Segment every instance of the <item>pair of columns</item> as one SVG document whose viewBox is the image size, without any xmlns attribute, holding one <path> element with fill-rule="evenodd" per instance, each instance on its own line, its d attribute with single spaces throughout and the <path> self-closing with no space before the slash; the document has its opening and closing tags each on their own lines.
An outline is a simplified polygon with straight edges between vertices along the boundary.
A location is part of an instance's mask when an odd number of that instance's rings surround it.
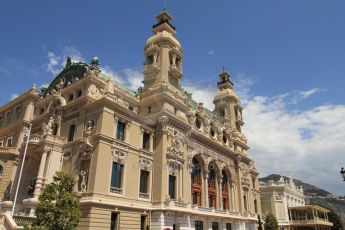
<svg viewBox="0 0 345 230">
<path fill-rule="evenodd" d="M 33 194 L 33 198 L 38 198 L 41 193 L 42 189 L 44 185 L 45 177 L 44 173 L 45 173 L 46 164 L 48 155 L 48 152 L 50 152 L 50 150 L 43 150 L 43 152 L 41 158 L 39 169 L 38 173 L 34 190 Z"/>
<path fill-rule="evenodd" d="M 206 203 L 205 207 L 211 208 L 209 206 L 209 202 L 208 185 L 209 176 L 208 173 L 208 169 L 206 169 L 204 175 L 204 184 L 205 198 Z M 218 183 L 218 187 L 216 195 L 219 197 L 219 205 L 220 205 L 219 209 L 223 209 L 223 196 L 222 192 L 223 190 L 222 186 L 223 186 L 222 182 L 222 178 L 218 178 L 220 179 L 217 179 L 216 184 Z M 231 189 L 230 197 L 229 198 L 228 202 L 230 202 L 230 200 L 233 196 L 233 189 Z M 230 209 L 230 204 L 229 207 Z M 229 188 L 228 189 L 229 191 Z M 217 203 L 217 200 L 216 201 Z"/>
</svg>

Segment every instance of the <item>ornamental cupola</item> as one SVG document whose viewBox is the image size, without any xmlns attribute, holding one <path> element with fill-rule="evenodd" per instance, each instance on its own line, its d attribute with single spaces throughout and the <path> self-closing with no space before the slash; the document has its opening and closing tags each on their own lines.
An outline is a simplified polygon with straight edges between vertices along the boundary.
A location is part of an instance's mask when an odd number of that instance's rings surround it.
<svg viewBox="0 0 345 230">
<path fill-rule="evenodd" d="M 176 89 L 180 89 L 180 81 L 182 77 L 182 50 L 179 41 L 175 38 L 176 30 L 172 23 L 173 17 L 168 12 L 164 10 L 156 17 L 157 23 L 153 25 L 153 34 L 147 41 L 144 51 L 145 55 L 144 70 L 144 92 L 150 88 L 153 88 L 159 84 L 166 83 Z"/>
<path fill-rule="evenodd" d="M 242 108 L 240 104 L 240 101 L 234 90 L 234 85 L 231 81 L 231 76 L 223 67 L 223 71 L 219 75 L 219 82 L 217 82 L 218 90 L 214 97 L 214 102 L 213 100 L 215 106 L 214 115 L 217 119 L 226 125 L 230 126 L 230 128 L 235 129 L 241 133 L 241 128 L 244 123 L 242 117 Z"/>
</svg>

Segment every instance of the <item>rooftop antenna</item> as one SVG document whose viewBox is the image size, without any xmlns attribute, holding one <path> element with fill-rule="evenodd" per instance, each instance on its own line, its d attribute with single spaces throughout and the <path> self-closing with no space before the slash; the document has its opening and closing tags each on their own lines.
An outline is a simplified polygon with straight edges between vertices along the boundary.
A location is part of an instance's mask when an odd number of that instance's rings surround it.
<svg viewBox="0 0 345 230">
<path fill-rule="evenodd" d="M 163 0 L 163 4 L 164 6 L 163 11 L 166 11 L 167 5 L 167 0 Z"/>
<path fill-rule="evenodd" d="M 225 71 L 225 67 L 223 65 L 222 70 L 224 73 Z"/>
</svg>

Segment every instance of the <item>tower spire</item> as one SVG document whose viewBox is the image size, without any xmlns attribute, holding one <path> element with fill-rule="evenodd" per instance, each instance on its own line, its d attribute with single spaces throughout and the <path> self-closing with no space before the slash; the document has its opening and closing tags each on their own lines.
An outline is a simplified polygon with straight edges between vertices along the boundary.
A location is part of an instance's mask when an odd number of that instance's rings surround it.
<svg viewBox="0 0 345 230">
<path fill-rule="evenodd" d="M 165 30 L 172 34 L 173 36 L 176 32 L 176 31 L 175 27 L 172 24 L 173 17 L 167 12 L 165 8 L 156 16 L 157 22 L 157 23 L 153 25 L 153 32 L 156 34 L 164 30 Z"/>
</svg>

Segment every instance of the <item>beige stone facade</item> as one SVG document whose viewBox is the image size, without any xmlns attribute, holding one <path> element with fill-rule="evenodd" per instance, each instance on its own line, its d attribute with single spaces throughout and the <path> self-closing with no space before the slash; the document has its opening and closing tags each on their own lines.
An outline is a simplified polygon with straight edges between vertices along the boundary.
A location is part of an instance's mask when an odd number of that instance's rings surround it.
<svg viewBox="0 0 345 230">
<path fill-rule="evenodd" d="M 302 187 L 296 185 L 291 177 L 287 179 L 281 177 L 278 181 L 260 182 L 261 206 L 261 211 L 264 216 L 271 212 L 276 217 L 280 230 L 306 230 L 310 229 L 321 230 L 328 230 L 332 224 L 328 220 L 327 212 L 329 212 L 329 210 L 323 208 L 315 205 L 305 205 L 305 199 L 303 189 Z"/>
<path fill-rule="evenodd" d="M 242 108 L 228 73 L 224 71 L 219 75 L 218 91 L 214 97 L 215 108 L 213 112 L 203 108 L 202 103 L 195 103 L 181 87 L 183 51 L 176 37 L 170 14 L 164 11 L 157 16 L 157 23 L 153 27 L 153 35 L 148 39 L 144 49 L 145 59 L 143 87 L 136 92 L 125 88 L 100 71 L 97 58 L 92 59 L 91 63 L 73 63 L 68 59 L 65 67 L 46 89 L 39 92 L 34 88 L 8 104 L 0 108 L 0 116 L 4 117 L 0 132 L 0 141 L 13 137 L 13 147 L 0 147 L 0 158 L 3 162 L 3 176 L 8 175 L 1 185 L 2 193 L 9 187 L 8 200 L 13 200 L 16 187 L 18 183 L 19 167 L 22 163 L 28 124 L 32 123 L 32 131 L 28 141 L 28 148 L 15 211 L 16 215 L 34 216 L 34 209 L 38 202 L 38 197 L 44 185 L 52 181 L 52 177 L 56 171 L 65 171 L 74 176 L 77 182 L 75 188 L 80 200 L 82 216 L 78 229 L 256 229 L 257 215 L 260 211 L 260 197 L 258 185 L 258 173 L 253 160 L 249 158 L 247 140 L 241 130 L 243 123 Z M 22 118 L 7 122 L 6 116 L 9 111 L 15 112 L 18 105 L 21 109 Z M 6 161 L 6 156 L 12 156 L 11 160 Z"/>
</svg>

